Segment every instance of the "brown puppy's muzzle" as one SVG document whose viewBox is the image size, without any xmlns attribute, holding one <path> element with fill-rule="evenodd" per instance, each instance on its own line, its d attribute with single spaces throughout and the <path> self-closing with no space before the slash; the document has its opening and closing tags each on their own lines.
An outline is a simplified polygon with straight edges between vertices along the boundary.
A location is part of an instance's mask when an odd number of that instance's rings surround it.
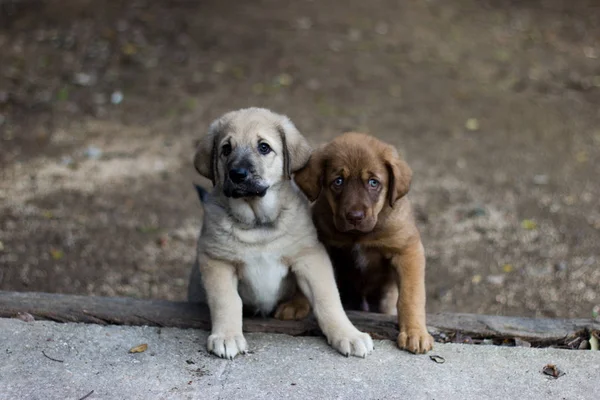
<svg viewBox="0 0 600 400">
<path fill-rule="evenodd" d="M 367 216 L 364 211 L 354 210 L 345 212 L 344 215 L 336 215 L 334 218 L 334 224 L 337 230 L 341 232 L 354 233 L 367 233 L 372 231 L 376 224 L 376 219 L 372 216 Z"/>
<path fill-rule="evenodd" d="M 334 224 L 337 230 L 341 232 L 367 233 L 373 230 L 376 224 L 377 220 L 373 213 L 372 206 L 366 196 L 361 196 L 360 191 L 352 190 L 350 187 L 350 190 L 345 190 L 340 197 L 340 202 L 336 213 L 334 217 Z"/>
</svg>

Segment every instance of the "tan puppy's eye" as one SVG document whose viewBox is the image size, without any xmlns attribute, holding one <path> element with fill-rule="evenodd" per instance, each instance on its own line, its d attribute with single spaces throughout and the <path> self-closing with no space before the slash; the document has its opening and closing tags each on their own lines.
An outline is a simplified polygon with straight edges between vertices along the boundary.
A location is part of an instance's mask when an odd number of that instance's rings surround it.
<svg viewBox="0 0 600 400">
<path fill-rule="evenodd" d="M 232 148 L 230 144 L 229 143 L 222 145 L 222 155 L 226 157 L 231 154 L 232 150 Z"/>
<path fill-rule="evenodd" d="M 338 177 L 332 182 L 332 186 L 335 188 L 339 188 L 343 185 L 344 181 L 344 179 L 340 177 Z"/>
<path fill-rule="evenodd" d="M 371 188 L 375 188 L 379 187 L 380 183 L 380 182 L 375 179 L 371 178 L 372 179 L 369 179 L 368 183 Z"/>
<path fill-rule="evenodd" d="M 272 150 L 270 146 L 266 143 L 262 142 L 263 143 L 259 143 L 258 147 L 259 153 L 261 153 L 263 155 L 269 154 L 271 151 Z"/>
</svg>

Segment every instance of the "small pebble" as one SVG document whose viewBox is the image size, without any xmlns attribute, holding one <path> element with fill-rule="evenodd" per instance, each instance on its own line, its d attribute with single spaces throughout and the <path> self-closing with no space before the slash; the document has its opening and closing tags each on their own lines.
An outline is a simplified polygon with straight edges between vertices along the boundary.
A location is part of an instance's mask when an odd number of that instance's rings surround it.
<svg viewBox="0 0 600 400">
<path fill-rule="evenodd" d="M 112 93 L 111 98 L 111 103 L 117 105 L 121 103 L 123 101 L 124 97 L 121 91 L 116 91 Z"/>
<path fill-rule="evenodd" d="M 102 150 L 96 147 L 92 146 L 89 146 L 85 151 L 85 156 L 91 159 L 99 159 L 102 155 Z"/>
<path fill-rule="evenodd" d="M 566 262 L 564 261 L 560 261 L 554 265 L 556 273 L 557 272 L 563 272 L 567 270 L 568 266 Z"/>
<path fill-rule="evenodd" d="M 68 156 L 65 156 L 61 158 L 61 164 L 65 165 L 66 166 L 72 165 L 74 161 L 73 162 L 73 158 Z"/>
<path fill-rule="evenodd" d="M 533 180 L 534 184 L 539 185 L 547 185 L 549 182 L 549 176 L 544 174 L 534 175 Z"/>
<path fill-rule="evenodd" d="M 515 338 L 515 346 L 518 347 L 527 347 L 527 348 L 531 347 L 531 343 L 527 341 L 517 338 Z"/>
<path fill-rule="evenodd" d="M 387 23 L 383 22 L 379 22 L 375 27 L 375 30 L 377 34 L 383 35 L 387 34 L 389 30 L 389 27 Z"/>
<path fill-rule="evenodd" d="M 310 29 L 312 26 L 312 22 L 310 18 L 306 17 L 302 17 L 297 20 L 297 25 L 299 29 L 306 30 Z"/>
<path fill-rule="evenodd" d="M 95 75 L 91 74 L 83 73 L 77 73 L 74 79 L 74 83 L 81 86 L 90 86 L 95 84 L 96 83 L 96 79 Z"/>
<path fill-rule="evenodd" d="M 491 275 L 486 278 L 486 281 L 491 284 L 500 286 L 501 285 L 504 283 L 505 277 L 502 275 Z"/>
<path fill-rule="evenodd" d="M 16 318 L 25 322 L 31 322 L 35 321 L 35 318 L 30 314 L 26 312 L 18 312 Z"/>
</svg>

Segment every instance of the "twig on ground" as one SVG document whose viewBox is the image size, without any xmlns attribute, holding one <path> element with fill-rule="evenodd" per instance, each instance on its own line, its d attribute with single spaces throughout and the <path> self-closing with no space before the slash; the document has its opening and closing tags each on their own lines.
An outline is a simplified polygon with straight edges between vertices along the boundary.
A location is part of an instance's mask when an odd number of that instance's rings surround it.
<svg viewBox="0 0 600 400">
<path fill-rule="evenodd" d="M 91 391 L 87 394 L 79 399 L 80 400 L 84 400 L 90 396 L 94 393 L 94 390 Z"/>
<path fill-rule="evenodd" d="M 65 360 L 61 360 L 53 358 L 49 356 L 43 351 L 42 350 L 42 354 L 47 358 L 53 361 L 63 363 L 64 361 Z"/>
</svg>

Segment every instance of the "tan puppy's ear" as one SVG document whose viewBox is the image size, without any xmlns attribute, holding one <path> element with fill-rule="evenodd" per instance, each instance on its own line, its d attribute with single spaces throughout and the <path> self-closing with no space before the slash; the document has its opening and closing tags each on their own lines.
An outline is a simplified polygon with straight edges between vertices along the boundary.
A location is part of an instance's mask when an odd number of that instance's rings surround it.
<svg viewBox="0 0 600 400">
<path fill-rule="evenodd" d="M 278 128 L 282 143 L 284 163 L 284 175 L 289 179 L 291 179 L 291 175 L 305 166 L 309 159 L 312 150 L 310 145 L 290 120 L 290 119 L 284 116 Z"/>
<path fill-rule="evenodd" d="M 405 196 L 409 191 L 412 178 L 412 170 L 405 161 L 400 158 L 395 148 L 389 146 L 385 151 L 383 156 L 389 176 L 388 191 L 388 197 L 391 208 L 397 200 Z"/>
<path fill-rule="evenodd" d="M 220 134 L 223 129 L 223 123 L 221 119 L 214 120 L 209 127 L 208 132 L 200 141 L 193 160 L 195 168 L 199 174 L 211 180 L 214 186 L 218 179 L 218 171 L 217 167 L 218 157 L 218 145 Z"/>
<path fill-rule="evenodd" d="M 318 198 L 322 188 L 322 183 L 324 171 L 324 162 L 322 152 L 317 150 L 313 152 L 307 164 L 300 170 L 294 174 L 294 180 L 297 185 L 308 198 L 311 202 L 316 200 Z"/>
</svg>

